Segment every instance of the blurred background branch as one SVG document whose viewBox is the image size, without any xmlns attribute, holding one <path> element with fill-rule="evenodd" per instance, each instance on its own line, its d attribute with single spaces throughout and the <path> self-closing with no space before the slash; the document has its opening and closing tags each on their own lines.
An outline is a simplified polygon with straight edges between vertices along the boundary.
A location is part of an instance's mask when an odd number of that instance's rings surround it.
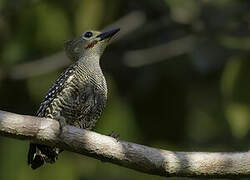
<svg viewBox="0 0 250 180">
<path fill-rule="evenodd" d="M 60 52 L 53 55 L 37 60 L 32 61 L 32 62 L 21 64 L 18 65 L 13 67 L 6 72 L 5 73 L 7 74 L 7 78 L 16 79 L 25 79 L 30 77 L 47 73 L 52 72 L 56 70 L 64 67 L 70 63 L 70 61 L 66 56 L 64 52 Z"/>
<path fill-rule="evenodd" d="M 236 0 L 203 0 L 199 1 L 193 0 L 76 0 L 69 1 L 65 0 L 42 1 L 38 0 L 0 0 L 0 106 L 3 110 L 20 114 L 35 114 L 46 92 L 64 69 L 71 63 L 63 52 L 63 42 L 76 36 L 89 29 L 102 30 L 114 27 L 120 27 L 121 31 L 113 40 L 106 50 L 100 62 L 107 81 L 109 91 L 107 107 L 98 122 L 95 130 L 103 134 L 107 134 L 113 130 L 119 133 L 123 139 L 152 147 L 174 151 L 184 151 L 229 152 L 248 151 L 250 144 L 250 85 L 249 81 L 250 73 L 250 0 Z M 152 180 L 151 176 L 115 166 L 73 153 L 64 152 L 54 166 L 44 166 L 41 170 L 32 172 L 28 166 L 24 166 L 29 142 L 0 137 L 0 179 L 39 180 L 49 179 L 74 180 L 99 179 L 120 180 L 135 179 Z M 154 180 L 163 180 L 161 176 L 154 176 Z M 179 179 L 172 177 L 171 180 Z"/>
<path fill-rule="evenodd" d="M 70 151 L 93 157 L 102 161 L 109 162 L 145 173 L 169 177 L 173 176 L 182 177 L 211 177 L 222 178 L 235 176 L 239 177 L 250 176 L 250 151 L 246 152 L 239 152 L 231 153 L 227 152 L 219 153 L 197 152 L 178 152 L 162 150 L 119 140 L 90 131 L 66 125 L 60 133 L 59 123 L 55 120 L 42 118 L 31 116 L 27 116 L 1 111 L 0 112 L 0 134 L 4 136 L 26 140 L 31 140 L 32 142 L 54 146 Z"/>
<path fill-rule="evenodd" d="M 66 56 L 64 52 L 65 51 L 62 51 L 57 53 L 40 59 L 34 60 L 30 62 L 17 65 L 6 70 L 2 69 L 0 69 L 0 78 L 21 79 L 25 79 L 30 77 L 39 75 L 44 74 L 55 71 L 64 67 L 70 63 L 70 61 Z M 145 20 L 145 15 L 143 12 L 137 11 L 132 11 L 130 13 L 104 28 L 103 30 L 116 27 L 120 27 L 122 30 L 119 34 L 119 36 L 115 37 L 116 38 L 111 41 L 113 42 L 134 31 L 145 23 L 146 19 Z"/>
<path fill-rule="evenodd" d="M 193 50 L 195 45 L 195 37 L 191 35 L 180 39 L 174 40 L 168 43 L 155 46 L 151 48 L 136 50 L 125 52 L 123 59 L 125 64 L 130 67 L 138 67 L 153 64 L 177 56 L 181 55 L 186 54 Z"/>
</svg>

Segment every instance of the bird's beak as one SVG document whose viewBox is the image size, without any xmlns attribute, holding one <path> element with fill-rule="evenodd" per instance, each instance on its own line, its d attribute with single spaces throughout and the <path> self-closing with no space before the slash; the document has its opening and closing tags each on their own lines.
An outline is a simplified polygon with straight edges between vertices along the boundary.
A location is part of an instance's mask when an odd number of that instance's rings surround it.
<svg viewBox="0 0 250 180">
<path fill-rule="evenodd" d="M 116 29 L 112 29 L 104 32 L 98 35 L 97 37 L 100 38 L 100 41 L 107 39 L 109 39 L 113 36 L 119 31 L 120 31 L 120 28 L 114 28 Z"/>
</svg>

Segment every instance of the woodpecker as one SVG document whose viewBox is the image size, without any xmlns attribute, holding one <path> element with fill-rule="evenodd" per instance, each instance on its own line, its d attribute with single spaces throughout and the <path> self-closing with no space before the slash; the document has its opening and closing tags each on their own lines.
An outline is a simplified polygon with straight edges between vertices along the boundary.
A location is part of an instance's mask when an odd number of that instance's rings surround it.
<svg viewBox="0 0 250 180">
<path fill-rule="evenodd" d="M 91 130 L 95 125 L 101 114 L 105 106 L 107 99 L 107 87 L 105 79 L 100 66 L 99 60 L 112 36 L 116 34 L 121 29 L 117 28 L 105 32 L 91 31 L 87 31 L 74 39 L 66 41 L 64 45 L 66 54 L 73 62 L 58 78 L 48 91 L 37 112 L 37 116 L 51 118 L 59 121 L 61 127 L 67 124 L 82 128 Z M 54 163 L 58 157 L 59 153 L 63 151 L 56 147 L 49 147 L 49 146 L 30 143 L 28 155 L 28 163 L 33 170 L 41 166 L 45 163 Z"/>
</svg>

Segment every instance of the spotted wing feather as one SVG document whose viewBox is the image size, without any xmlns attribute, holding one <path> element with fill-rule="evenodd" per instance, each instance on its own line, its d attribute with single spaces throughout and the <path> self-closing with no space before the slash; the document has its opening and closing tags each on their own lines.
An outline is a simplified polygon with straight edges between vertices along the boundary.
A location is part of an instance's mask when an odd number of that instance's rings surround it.
<svg viewBox="0 0 250 180">
<path fill-rule="evenodd" d="M 46 117 L 46 115 L 47 115 L 45 111 L 46 109 L 51 103 L 54 99 L 65 87 L 65 83 L 72 74 L 73 74 L 74 70 L 74 66 L 70 66 L 64 73 L 62 73 L 52 86 L 48 91 L 46 94 L 45 98 L 41 104 L 37 112 L 37 116 L 42 117 Z"/>
<path fill-rule="evenodd" d="M 31 143 L 30 142 L 30 146 L 28 154 L 28 164 L 34 169 L 38 168 L 44 164 L 44 162 L 48 162 L 53 163 L 57 158 L 60 151 L 58 148 L 53 148 L 48 146 Z M 63 72 L 49 90 L 46 95 L 44 100 L 41 104 L 37 112 L 37 116 L 42 117 L 46 117 L 49 115 L 47 114 L 46 113 L 46 109 L 51 103 L 54 99 L 63 89 L 67 80 L 72 74 L 74 70 L 74 66 L 70 66 L 64 73 Z"/>
</svg>

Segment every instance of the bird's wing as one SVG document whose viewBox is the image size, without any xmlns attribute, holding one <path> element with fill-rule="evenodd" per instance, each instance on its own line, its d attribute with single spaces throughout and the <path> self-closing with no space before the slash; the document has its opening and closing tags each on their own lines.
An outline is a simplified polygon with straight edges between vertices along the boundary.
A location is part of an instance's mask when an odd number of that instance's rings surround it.
<svg viewBox="0 0 250 180">
<path fill-rule="evenodd" d="M 37 112 L 37 116 L 42 117 L 46 116 L 45 115 L 45 110 L 51 103 L 56 96 L 61 92 L 65 85 L 65 83 L 72 74 L 73 74 L 74 70 L 74 66 L 72 65 L 64 71 L 55 82 L 48 91 Z"/>
</svg>

